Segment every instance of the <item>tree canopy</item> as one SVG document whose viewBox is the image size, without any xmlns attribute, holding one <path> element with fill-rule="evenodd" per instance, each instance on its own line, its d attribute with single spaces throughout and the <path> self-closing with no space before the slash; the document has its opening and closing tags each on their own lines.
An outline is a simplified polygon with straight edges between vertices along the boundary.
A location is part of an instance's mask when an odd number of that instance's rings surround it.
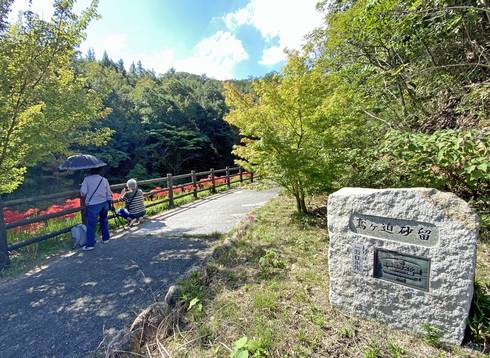
<svg viewBox="0 0 490 358">
<path fill-rule="evenodd" d="M 91 124 L 90 131 L 95 133 L 105 131 L 112 134 L 104 143 L 97 142 L 96 137 L 86 136 L 83 142 L 74 142 L 68 149 L 72 152 L 87 152 L 95 155 L 107 162 L 110 169 L 108 176 L 112 181 L 124 181 L 131 177 L 141 179 L 164 176 L 169 172 L 177 174 L 194 170 L 208 170 L 212 167 L 221 168 L 233 164 L 232 147 L 239 140 L 236 131 L 224 121 L 223 117 L 227 111 L 224 99 L 222 82 L 201 76 L 169 70 L 166 74 L 157 76 L 153 71 L 146 69 L 140 64 L 127 72 L 122 61 L 113 61 L 107 54 L 102 56 L 101 61 L 96 61 L 94 51 L 90 50 L 85 57 L 79 56 L 74 59 L 73 65 L 76 71 L 86 79 L 86 86 L 102 96 L 102 104 L 111 110 L 104 118 Z M 25 183 L 16 194 L 25 195 L 38 191 L 41 187 L 47 191 L 53 190 L 52 186 L 72 188 L 77 184 L 78 176 L 71 177 L 57 172 L 57 166 L 63 157 L 48 158 L 40 164 L 30 168 L 27 174 Z M 242 88 L 247 88 L 246 81 L 234 81 Z M 84 135 L 79 130 L 77 135 Z"/>
<path fill-rule="evenodd" d="M 88 149 L 109 163 L 115 179 L 123 179 L 136 173 L 139 179 L 165 175 L 168 171 L 177 174 L 195 169 L 208 169 L 213 166 L 222 167 L 233 164 L 231 149 L 237 138 L 235 131 L 222 119 L 227 110 L 224 101 L 222 82 L 201 76 L 170 71 L 165 74 L 158 76 L 138 65 L 135 73 L 127 73 L 110 60 L 109 64 L 103 62 L 88 62 L 84 60 L 80 62 L 80 66 L 87 74 L 95 86 L 108 89 L 110 93 L 103 102 L 113 111 L 96 126 L 110 128 L 115 132 L 107 145 L 100 147 L 89 147 Z"/>
<path fill-rule="evenodd" d="M 72 60 L 75 53 L 75 49 L 83 38 L 85 30 L 90 20 L 96 16 L 94 1 L 79 17 L 72 12 L 73 1 L 55 1 L 54 14 L 50 21 L 44 21 L 32 12 L 27 12 L 14 24 L 8 24 L 5 19 L 10 9 L 11 2 L 2 2 L 0 17 L 0 103 L 0 193 L 10 192 L 15 189 L 22 183 L 27 166 L 33 165 L 53 153 L 65 153 L 73 143 L 83 143 L 92 122 L 102 117 L 105 113 L 100 94 L 87 86 L 87 79 L 74 69 Z M 93 132 L 89 135 L 101 144 L 110 132 L 101 130 L 99 137 Z"/>
<path fill-rule="evenodd" d="M 344 117 L 340 107 L 332 107 L 333 101 L 338 105 L 346 99 L 338 95 L 338 82 L 334 75 L 327 74 L 312 66 L 306 57 L 292 52 L 282 74 L 275 74 L 254 82 L 253 87 L 255 92 L 251 94 L 242 94 L 232 83 L 226 86 L 227 103 L 231 110 L 225 120 L 239 128 L 242 136 L 241 144 L 235 147 L 234 153 L 242 159 L 238 163 L 273 179 L 295 196 L 299 211 L 306 212 L 305 195 L 328 191 L 336 186 L 337 175 L 347 160 L 348 153 L 341 149 L 355 138 L 355 119 L 350 122 Z"/>
<path fill-rule="evenodd" d="M 490 72 L 490 10 L 478 1 L 429 1 L 371 0 L 339 1 L 318 4 L 326 16 L 325 25 L 313 32 L 301 53 L 291 53 L 282 75 L 270 76 L 254 82 L 254 96 L 242 94 L 230 85 L 226 97 L 232 109 L 226 119 L 240 129 L 243 142 L 234 151 L 250 167 L 271 174 L 301 202 L 303 194 L 317 190 L 331 190 L 346 185 L 373 186 L 431 186 L 452 191 L 466 198 L 478 197 L 488 193 L 490 178 L 489 126 L 490 98 L 489 76 Z M 305 211 L 303 204 L 298 204 L 299 211 Z"/>
</svg>

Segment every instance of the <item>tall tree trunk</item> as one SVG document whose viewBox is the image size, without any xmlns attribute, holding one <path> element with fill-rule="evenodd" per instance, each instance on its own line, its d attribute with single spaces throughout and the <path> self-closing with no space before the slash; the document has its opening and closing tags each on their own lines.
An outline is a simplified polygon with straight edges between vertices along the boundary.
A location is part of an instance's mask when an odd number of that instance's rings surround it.
<svg viewBox="0 0 490 358">
<path fill-rule="evenodd" d="M 305 195 L 300 181 L 299 180 L 293 189 L 293 194 L 296 200 L 296 204 L 298 213 L 307 214 L 308 210 L 305 201 Z"/>
<path fill-rule="evenodd" d="M 300 209 L 301 213 L 306 214 L 308 213 L 308 211 L 307 207 L 305 203 L 305 199 L 304 196 L 300 196 L 299 200 L 301 211 Z"/>
<path fill-rule="evenodd" d="M 305 198 L 305 194 L 302 187 L 300 187 L 299 193 L 299 203 L 301 208 L 301 212 L 304 214 L 308 214 L 308 208 L 306 207 Z"/>
<path fill-rule="evenodd" d="M 296 192 L 295 191 L 294 196 L 296 200 L 297 209 L 298 213 L 301 213 L 302 211 L 301 200 L 299 195 L 300 194 Z"/>
<path fill-rule="evenodd" d="M 307 215 L 308 211 L 305 201 L 305 195 L 302 183 L 300 179 L 298 182 L 299 201 L 301 210 L 300 212 Z"/>
</svg>

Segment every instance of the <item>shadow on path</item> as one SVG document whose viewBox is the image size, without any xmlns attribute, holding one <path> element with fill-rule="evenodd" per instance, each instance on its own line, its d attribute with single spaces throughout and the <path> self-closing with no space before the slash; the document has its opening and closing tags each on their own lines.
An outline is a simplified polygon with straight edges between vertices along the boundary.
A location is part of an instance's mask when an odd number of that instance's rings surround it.
<svg viewBox="0 0 490 358">
<path fill-rule="evenodd" d="M 43 269 L 39 272 L 30 274 L 0 286 L 0 357 L 78 357 L 95 349 L 101 340 L 104 332 L 109 333 L 130 323 L 141 308 L 155 300 L 156 295 L 162 293 L 164 288 L 206 255 L 212 240 L 198 240 L 186 238 L 161 238 L 148 236 L 135 238 L 131 237 L 124 237 L 104 245 L 99 244 L 95 250 L 90 252 L 77 251 Z"/>
</svg>

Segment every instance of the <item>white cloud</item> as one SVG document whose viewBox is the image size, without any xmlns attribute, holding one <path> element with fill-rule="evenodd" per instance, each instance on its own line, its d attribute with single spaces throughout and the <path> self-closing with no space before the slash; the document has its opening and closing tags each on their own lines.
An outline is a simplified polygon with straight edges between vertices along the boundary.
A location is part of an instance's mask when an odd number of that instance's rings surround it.
<svg viewBox="0 0 490 358">
<path fill-rule="evenodd" d="M 156 52 L 138 54 L 134 56 L 134 59 L 124 63 L 128 65 L 133 61 L 136 63 L 138 60 L 142 62 L 144 68 L 153 69 L 157 73 L 163 73 L 167 71 L 175 65 L 175 54 L 173 50 L 169 49 L 163 49 Z"/>
<path fill-rule="evenodd" d="M 303 42 L 304 36 L 323 23 L 323 19 L 321 13 L 316 10 L 316 4 L 318 0 L 251 0 L 246 6 L 234 12 L 228 14 L 223 17 L 223 20 L 228 29 L 233 30 L 243 25 L 250 25 L 255 27 L 261 34 L 267 42 L 272 43 L 277 38 L 279 45 L 272 45 L 265 49 L 260 63 L 272 65 L 285 59 L 285 54 L 281 51 L 285 48 L 292 49 L 299 49 Z"/>
<path fill-rule="evenodd" d="M 117 58 L 119 54 L 120 58 L 121 52 L 125 49 L 127 42 L 127 36 L 122 33 L 113 33 L 103 38 L 102 43 L 103 48 L 107 51 L 108 54 Z"/>
<path fill-rule="evenodd" d="M 229 79 L 233 77 L 233 72 L 235 65 L 248 58 L 248 54 L 243 47 L 242 42 L 235 37 L 232 33 L 228 32 L 219 31 L 212 36 L 204 39 L 195 46 L 192 56 L 177 62 L 174 67 L 178 70 L 201 74 L 204 73 L 210 77 L 218 79 Z"/>
<path fill-rule="evenodd" d="M 190 56 L 182 58 L 178 58 L 172 49 L 162 49 L 157 51 L 143 52 L 132 54 L 129 52 L 129 48 L 126 44 L 126 37 L 119 34 L 115 34 L 108 36 L 102 41 L 100 46 L 94 46 L 98 58 L 100 58 L 104 49 L 106 49 L 110 58 L 115 60 L 122 58 L 127 68 L 133 62 L 141 61 L 143 68 L 152 69 L 157 73 L 163 73 L 167 71 L 172 67 L 179 71 L 184 71 L 197 74 L 205 74 L 209 77 L 220 79 L 229 79 L 234 77 L 234 69 L 237 64 L 249 58 L 243 46 L 241 41 L 235 37 L 232 33 L 220 31 L 213 35 L 200 41 L 193 49 Z M 84 43 L 82 50 L 85 53 L 90 46 Z"/>
<path fill-rule="evenodd" d="M 224 16 L 223 19 L 228 29 L 233 30 L 242 25 L 252 23 L 252 19 L 254 18 L 255 6 L 250 2 L 244 7 L 232 13 L 229 13 Z"/>
<path fill-rule="evenodd" d="M 285 56 L 283 48 L 279 45 L 275 46 L 273 46 L 268 48 L 263 51 L 262 59 L 258 62 L 264 65 L 273 65 L 283 60 Z"/>
<path fill-rule="evenodd" d="M 18 18 L 20 12 L 30 10 L 37 14 L 44 20 L 48 20 L 52 17 L 53 13 L 53 8 L 52 1 L 42 0 L 32 0 L 32 4 L 33 5 L 29 6 L 29 0 L 15 0 L 11 8 L 11 12 L 9 13 L 8 20 L 10 22 L 16 22 Z"/>
</svg>

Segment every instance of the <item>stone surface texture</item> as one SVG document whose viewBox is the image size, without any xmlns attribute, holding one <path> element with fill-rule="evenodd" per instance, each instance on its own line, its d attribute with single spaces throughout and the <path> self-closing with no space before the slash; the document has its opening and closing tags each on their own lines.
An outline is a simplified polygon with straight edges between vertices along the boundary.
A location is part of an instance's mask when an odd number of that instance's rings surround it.
<svg viewBox="0 0 490 358">
<path fill-rule="evenodd" d="M 453 194 L 426 188 L 386 189 L 344 188 L 328 196 L 328 207 L 330 302 L 333 306 L 356 315 L 367 317 L 385 323 L 393 328 L 423 333 L 423 326 L 427 324 L 440 329 L 443 335 L 441 341 L 452 344 L 461 344 L 473 294 L 473 288 L 476 260 L 476 246 L 479 228 L 479 217 L 472 212 L 467 203 Z M 415 288 L 373 277 L 374 255 L 376 248 L 430 259 L 429 292 Z M 429 247 L 417 243 L 401 242 L 395 235 L 393 239 L 369 236 L 365 232 L 359 233 L 353 229 L 352 217 L 355 213 L 363 215 L 381 217 L 433 224 L 437 227 L 438 237 L 431 238 L 433 246 Z M 357 265 L 353 266 L 353 249 L 358 258 Z"/>
</svg>

